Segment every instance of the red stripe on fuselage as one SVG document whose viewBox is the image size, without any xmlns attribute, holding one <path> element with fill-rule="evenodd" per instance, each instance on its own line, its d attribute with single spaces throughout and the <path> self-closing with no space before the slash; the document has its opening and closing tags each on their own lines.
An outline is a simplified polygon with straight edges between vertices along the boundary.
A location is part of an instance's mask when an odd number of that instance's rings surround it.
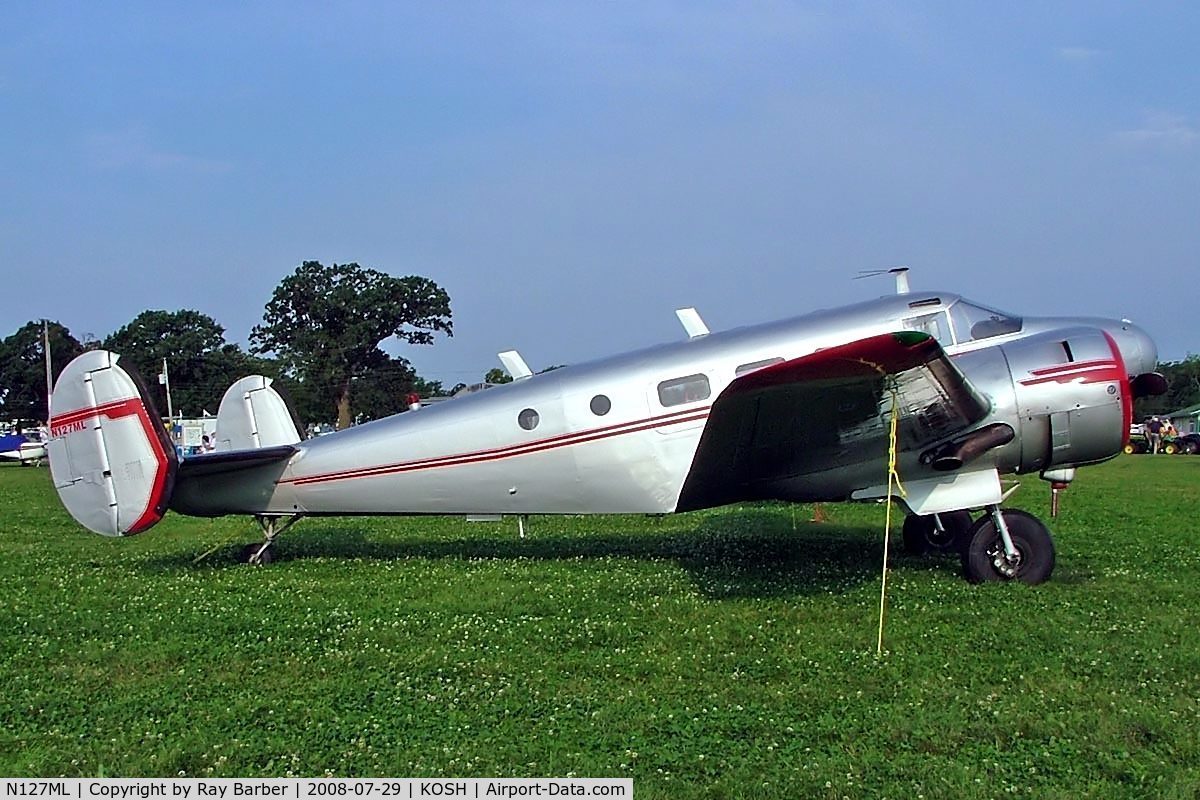
<svg viewBox="0 0 1200 800">
<path fill-rule="evenodd" d="M 1115 362 L 1111 359 L 1096 359 L 1096 360 L 1080 362 L 1071 362 L 1030 370 L 1030 374 L 1039 376 L 1063 372 L 1068 372 L 1077 370 L 1102 366 L 1113 366 Z"/>
<path fill-rule="evenodd" d="M 706 419 L 711 407 L 706 407 L 593 429 L 565 434 L 550 438 L 491 449 L 330 473 L 290 478 L 278 482 L 302 485 L 367 477 L 371 477 L 444 467 L 478 463 L 509 458 L 568 446 L 596 441 L 621 435 Z"/>
<path fill-rule="evenodd" d="M 1061 383 L 1080 382 L 1089 383 L 1126 380 L 1127 376 L 1123 374 L 1124 370 L 1117 360 L 1097 360 L 1095 361 L 1074 363 L 1029 371 L 1035 377 L 1020 381 L 1021 385 L 1028 386 L 1054 382 Z"/>
</svg>

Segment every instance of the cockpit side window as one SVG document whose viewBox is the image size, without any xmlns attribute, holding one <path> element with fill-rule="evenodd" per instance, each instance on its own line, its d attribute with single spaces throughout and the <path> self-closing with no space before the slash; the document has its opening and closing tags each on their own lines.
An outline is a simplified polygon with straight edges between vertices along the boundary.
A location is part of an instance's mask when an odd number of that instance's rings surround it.
<svg viewBox="0 0 1200 800">
<path fill-rule="evenodd" d="M 904 329 L 924 332 L 945 346 L 954 344 L 948 318 L 943 310 L 935 313 L 906 318 L 903 322 Z"/>
<path fill-rule="evenodd" d="M 661 405 L 665 407 L 704 400 L 710 396 L 711 392 L 710 384 L 706 374 L 696 374 L 665 381 L 658 384 L 658 394 Z"/>
<path fill-rule="evenodd" d="M 977 305 L 968 301 L 961 300 L 951 306 L 950 311 L 956 334 L 960 342 L 985 339 L 1018 332 L 1022 329 L 1023 322 L 1021 318 L 1004 312 Z"/>
<path fill-rule="evenodd" d="M 781 357 L 774 357 L 753 362 L 743 364 L 736 367 L 735 372 L 735 377 L 740 377 L 744 375 L 775 364 L 781 363 L 784 359 Z"/>
</svg>

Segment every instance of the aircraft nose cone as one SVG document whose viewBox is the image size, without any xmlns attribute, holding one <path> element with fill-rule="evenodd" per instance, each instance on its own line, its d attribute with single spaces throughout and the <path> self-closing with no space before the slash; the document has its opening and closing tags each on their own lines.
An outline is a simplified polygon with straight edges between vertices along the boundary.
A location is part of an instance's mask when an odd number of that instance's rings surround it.
<svg viewBox="0 0 1200 800">
<path fill-rule="evenodd" d="M 1144 330 L 1130 322 L 1123 320 L 1109 327 L 1109 331 L 1117 345 L 1130 375 L 1135 376 L 1156 371 L 1158 362 L 1156 344 Z"/>
</svg>

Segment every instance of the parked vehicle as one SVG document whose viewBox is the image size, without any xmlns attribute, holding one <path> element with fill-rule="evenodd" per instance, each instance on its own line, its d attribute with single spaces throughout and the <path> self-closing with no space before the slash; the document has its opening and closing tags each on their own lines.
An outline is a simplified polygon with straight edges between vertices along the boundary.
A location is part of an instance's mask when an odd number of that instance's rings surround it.
<svg viewBox="0 0 1200 800">
<path fill-rule="evenodd" d="M 1200 433 L 1187 433 L 1176 438 L 1174 443 L 1180 453 L 1191 455 L 1200 453 Z"/>
<path fill-rule="evenodd" d="M 1126 454 L 1149 453 L 1151 449 L 1149 439 L 1143 434 L 1131 435 L 1128 442 L 1123 449 Z M 1164 436 L 1160 443 L 1159 453 L 1174 454 L 1180 451 L 1178 438 Z M 1200 446 L 1197 446 L 1196 450 L 1200 450 Z"/>
</svg>

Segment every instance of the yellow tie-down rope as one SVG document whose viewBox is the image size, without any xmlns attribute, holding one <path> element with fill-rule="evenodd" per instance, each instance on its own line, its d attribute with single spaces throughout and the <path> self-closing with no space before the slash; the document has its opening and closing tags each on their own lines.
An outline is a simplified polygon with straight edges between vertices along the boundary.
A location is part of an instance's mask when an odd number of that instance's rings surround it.
<svg viewBox="0 0 1200 800">
<path fill-rule="evenodd" d="M 907 497 L 896 468 L 899 409 L 899 395 L 894 385 L 890 389 L 892 401 L 889 440 L 888 467 L 888 483 L 886 503 L 884 542 L 877 648 L 877 656 L 882 655 L 888 568 L 888 555 L 890 544 L 890 533 L 893 489 L 894 485 L 900 497 Z"/>
</svg>

